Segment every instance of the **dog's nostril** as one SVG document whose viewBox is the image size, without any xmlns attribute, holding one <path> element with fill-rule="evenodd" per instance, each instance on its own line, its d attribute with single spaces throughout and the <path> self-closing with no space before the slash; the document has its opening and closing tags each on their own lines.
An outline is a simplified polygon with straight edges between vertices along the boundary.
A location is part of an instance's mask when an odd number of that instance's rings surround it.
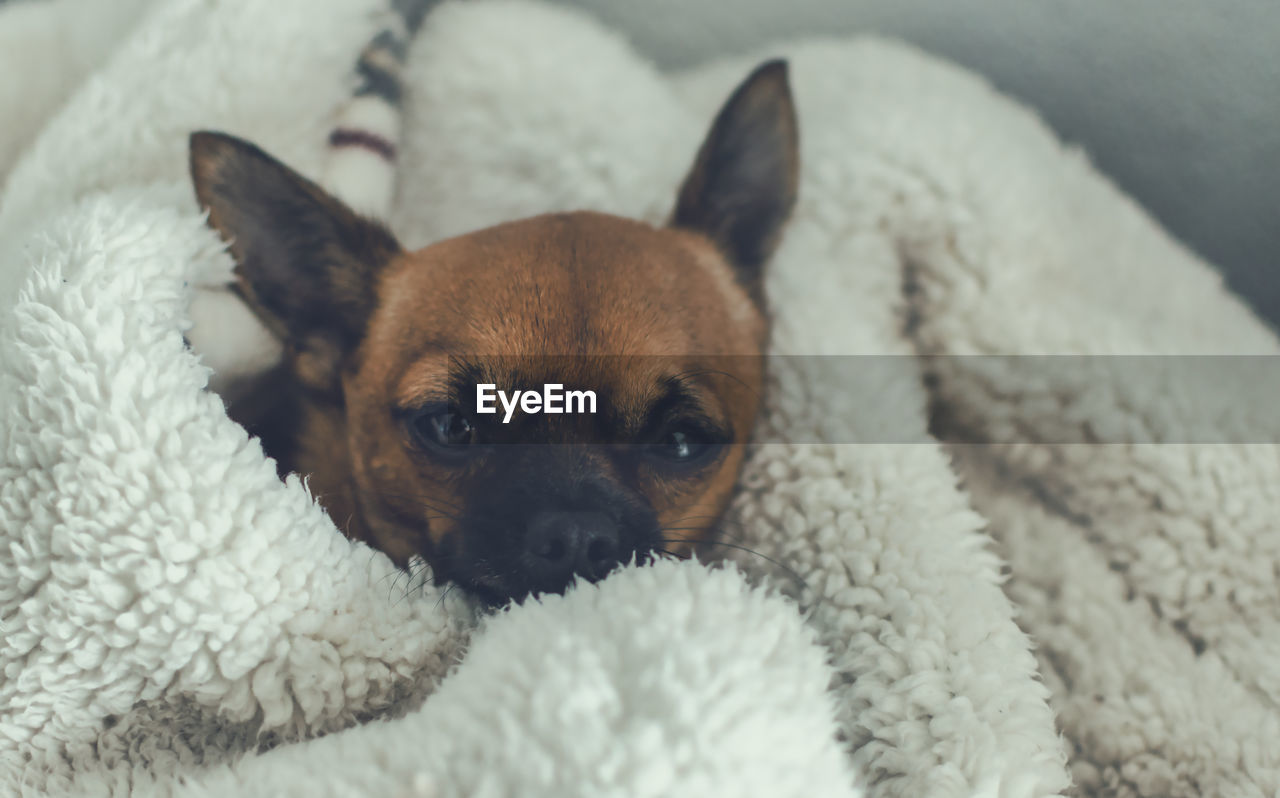
<svg viewBox="0 0 1280 798">
<path fill-rule="evenodd" d="M 619 542 L 619 530 L 617 524 L 602 513 L 586 512 L 540 512 L 530 519 L 525 538 L 525 566 L 532 581 L 539 590 L 560 592 L 576 575 L 593 581 L 602 577 L 618 564 Z"/>
<path fill-rule="evenodd" d="M 606 538 L 598 538 L 591 541 L 587 548 L 587 557 L 590 563 L 596 566 L 612 564 L 616 561 L 617 547 L 616 541 Z"/>
</svg>

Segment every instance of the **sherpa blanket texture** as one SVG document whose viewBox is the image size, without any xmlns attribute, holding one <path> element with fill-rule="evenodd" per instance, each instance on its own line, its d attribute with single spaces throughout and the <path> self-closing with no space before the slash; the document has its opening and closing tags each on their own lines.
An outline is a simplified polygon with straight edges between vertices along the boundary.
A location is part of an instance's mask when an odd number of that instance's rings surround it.
<svg viewBox="0 0 1280 798">
<path fill-rule="evenodd" d="M 1273 444 L 1080 445 L 1069 441 L 1099 412 L 1141 423 L 1178 412 L 1158 390 L 1098 393 L 1074 370 L 1047 381 L 952 355 L 1278 354 L 1278 340 L 1197 260 L 1028 113 L 970 74 L 901 45 L 872 39 L 797 42 L 676 75 L 661 75 L 617 36 L 574 11 L 516 0 L 442 4 L 427 20 L 408 57 L 404 144 L 392 227 L 409 247 L 543 211 L 589 208 L 661 221 L 715 107 L 760 57 L 787 56 L 801 119 L 803 170 L 800 203 L 767 279 L 777 356 L 770 382 L 761 436 L 808 442 L 758 447 L 725 524 L 737 540 L 793 570 L 804 583 L 746 554 L 714 568 L 691 562 L 625 570 L 596 585 L 478 619 L 464 600 L 405 580 L 382 555 L 343 539 L 297 477 L 284 482 L 207 386 L 229 367 L 221 342 L 244 331 L 202 327 L 186 347 L 193 294 L 228 282 L 232 263 L 196 208 L 184 170 L 187 133 L 210 127 L 249 137 L 309 175 L 322 171 L 329 118 L 347 94 L 350 63 L 388 11 L 375 1 L 191 0 L 122 4 L 123 21 L 94 27 L 77 0 L 0 6 L 0 98 L 32 111 L 1 136 L 0 233 L 0 790 L 27 794 L 541 796 L 1052 796 L 1271 796 L 1280 791 L 1280 534 L 1280 459 Z M 75 36 L 91 44 L 62 72 L 65 101 L 23 95 L 30 64 L 77 56 L 52 45 Z M 875 385 L 833 378 L 818 356 L 892 356 Z M 938 406 L 997 445 L 961 445 L 930 435 L 929 414 Z"/>
</svg>

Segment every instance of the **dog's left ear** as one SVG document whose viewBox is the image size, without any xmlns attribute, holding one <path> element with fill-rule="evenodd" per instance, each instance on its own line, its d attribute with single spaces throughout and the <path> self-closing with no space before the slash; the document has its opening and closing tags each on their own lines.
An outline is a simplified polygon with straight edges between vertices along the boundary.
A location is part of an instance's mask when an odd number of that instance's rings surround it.
<svg viewBox="0 0 1280 798">
<path fill-rule="evenodd" d="M 198 132 L 190 137 L 190 168 L 198 200 L 209 215 L 209 223 L 227 240 L 236 263 L 240 291 L 252 308 L 285 342 L 298 379 L 316 390 L 336 391 L 341 370 L 362 339 L 375 304 L 379 271 L 401 251 L 394 237 L 383 226 L 362 217 L 308 179 L 304 178 L 249 142 L 220 133 Z"/>
<path fill-rule="evenodd" d="M 741 83 L 720 110 L 680 190 L 672 225 L 701 232 L 710 238 L 738 270 L 742 282 L 754 291 L 758 286 L 764 264 L 773 253 L 783 226 L 795 205 L 799 165 L 797 124 L 786 61 L 774 60 L 760 65 Z"/>
</svg>

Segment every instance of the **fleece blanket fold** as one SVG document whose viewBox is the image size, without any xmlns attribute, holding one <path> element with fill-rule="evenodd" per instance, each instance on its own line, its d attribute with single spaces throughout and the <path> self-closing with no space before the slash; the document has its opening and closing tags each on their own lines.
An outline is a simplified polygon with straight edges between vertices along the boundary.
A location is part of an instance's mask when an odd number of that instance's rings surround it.
<svg viewBox="0 0 1280 798">
<path fill-rule="evenodd" d="M 401 575 L 383 555 L 344 539 L 296 477 L 284 481 L 208 388 L 243 367 L 228 340 L 260 354 L 252 332 L 204 318 L 189 345 L 193 296 L 226 285 L 232 264 L 195 205 L 184 169 L 187 133 L 213 127 L 250 138 L 311 176 L 324 171 L 325 137 L 357 52 L 391 12 L 377 0 L 344 0 L 317 14 L 305 0 L 166 0 L 148 5 L 132 29 L 102 31 L 104 58 L 20 150 L 0 197 L 0 785 L 21 795 L 828 796 L 1275 795 L 1280 784 L 1280 691 L 1271 664 L 1280 650 L 1279 454 L 1273 443 L 1076 443 L 1097 413 L 1142 421 L 1180 412 L 1157 380 L 1092 391 L 1087 370 L 1002 369 L 990 356 L 1276 354 L 1277 339 L 1221 287 L 1220 280 L 1033 118 L 971 75 L 901 45 L 875 40 L 793 42 L 756 55 L 788 57 L 801 122 L 803 169 L 799 206 L 767 278 L 774 331 L 761 441 L 747 463 L 725 532 L 758 554 L 626 569 L 599 583 L 482 618 L 463 598 Z M 426 19 L 406 62 L 402 149 L 391 225 L 408 247 L 535 212 L 589 208 L 661 222 L 716 106 L 758 58 L 740 58 L 663 76 L 597 23 L 559 7 L 515 0 L 444 3 Z M 843 365 L 873 356 L 877 379 L 849 380 Z M 71 13 L 72 0 L 50 0 L 48 14 Z M 16 17 L 0 7 L 0 41 Z"/>
</svg>

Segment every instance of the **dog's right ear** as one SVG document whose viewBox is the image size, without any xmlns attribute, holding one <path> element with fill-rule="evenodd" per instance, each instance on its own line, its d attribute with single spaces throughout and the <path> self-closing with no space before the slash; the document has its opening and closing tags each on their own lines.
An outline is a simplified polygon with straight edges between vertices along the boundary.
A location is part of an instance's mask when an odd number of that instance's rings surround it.
<svg viewBox="0 0 1280 798">
<path fill-rule="evenodd" d="M 343 364 L 360 342 L 376 302 L 377 273 L 402 250 L 386 228 L 355 213 L 343 203 L 249 142 L 218 132 L 195 132 L 190 138 L 190 168 L 199 204 L 208 211 L 209 222 L 230 245 L 242 294 L 265 323 L 284 339 L 299 378 L 310 387 L 324 391 L 336 390 Z"/>
</svg>

